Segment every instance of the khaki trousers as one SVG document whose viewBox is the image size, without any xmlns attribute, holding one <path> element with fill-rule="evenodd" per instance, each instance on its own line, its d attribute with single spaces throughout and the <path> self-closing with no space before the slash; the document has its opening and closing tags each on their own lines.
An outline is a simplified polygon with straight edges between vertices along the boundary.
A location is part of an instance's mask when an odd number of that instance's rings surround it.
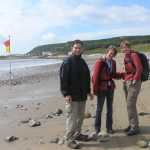
<svg viewBox="0 0 150 150">
<path fill-rule="evenodd" d="M 141 81 L 137 81 L 136 84 L 134 84 L 133 86 L 132 81 L 125 81 L 124 84 L 124 88 L 123 86 L 124 90 L 127 104 L 127 109 L 128 115 L 129 125 L 133 128 L 138 128 L 139 124 L 138 116 L 137 111 L 136 105 L 137 101 L 137 98 L 141 88 Z"/>
<path fill-rule="evenodd" d="M 66 128 L 65 139 L 66 141 L 73 140 L 75 139 L 78 134 L 80 134 L 82 125 L 83 124 L 85 109 L 86 101 L 82 101 L 76 102 L 78 101 L 73 101 L 70 103 L 65 105 L 66 113 L 66 118 L 67 116 L 66 123 Z"/>
</svg>

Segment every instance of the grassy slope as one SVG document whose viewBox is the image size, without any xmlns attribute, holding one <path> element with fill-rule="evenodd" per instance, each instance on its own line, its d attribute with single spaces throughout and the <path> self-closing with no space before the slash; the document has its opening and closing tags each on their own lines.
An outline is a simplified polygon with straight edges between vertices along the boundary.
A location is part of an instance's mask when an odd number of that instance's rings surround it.
<svg viewBox="0 0 150 150">
<path fill-rule="evenodd" d="M 133 46 L 132 47 L 132 48 L 138 51 L 149 52 L 150 52 L 150 44 L 137 44 Z M 85 49 L 85 54 L 99 53 L 105 53 L 106 49 L 100 48 L 96 49 L 94 49 L 86 51 Z M 119 51 L 120 51 L 119 47 L 118 50 Z"/>
</svg>

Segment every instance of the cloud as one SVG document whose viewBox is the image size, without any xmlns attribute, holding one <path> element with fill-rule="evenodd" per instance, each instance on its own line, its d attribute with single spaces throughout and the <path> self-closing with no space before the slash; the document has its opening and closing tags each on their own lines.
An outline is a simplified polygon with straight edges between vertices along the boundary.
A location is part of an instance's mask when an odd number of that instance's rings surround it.
<svg viewBox="0 0 150 150">
<path fill-rule="evenodd" d="M 59 39 L 57 35 L 51 32 L 52 33 L 47 33 L 42 36 L 40 44 L 41 43 L 50 44 L 54 43 L 59 42 L 62 40 L 60 39 Z"/>
<path fill-rule="evenodd" d="M 136 23 L 141 22 L 148 22 L 150 18 L 150 10 L 146 8 L 142 7 L 144 6 L 134 5 L 130 5 L 132 6 L 114 6 L 103 9 L 106 10 L 99 13 L 99 15 L 104 19 L 101 19 L 108 23 L 114 23 L 112 24 L 120 22 L 122 23 L 127 22 L 131 22 L 129 23 L 134 22 Z"/>
<path fill-rule="evenodd" d="M 111 6 L 105 5 L 104 0 L 83 0 L 82 2 L 78 0 L 77 1 L 71 0 L 70 1 L 66 0 L 38 0 L 33 2 L 32 0 L 17 0 L 9 1 L 11 0 L 1 1 L 0 10 L 0 41 L 2 41 L 2 38 L 11 35 L 14 48 L 15 52 L 23 53 L 23 52 L 31 50 L 35 46 L 49 42 L 50 43 L 55 43 L 61 41 L 69 40 L 76 37 L 78 38 L 93 39 L 101 37 L 101 35 L 110 37 L 114 35 L 118 35 L 130 33 L 136 34 L 137 33 L 142 34 L 146 34 L 149 30 L 148 26 L 150 22 L 150 9 L 143 6 L 137 5 L 124 6 L 116 5 Z M 84 28 L 84 33 L 80 27 L 85 25 L 91 25 L 91 28 L 89 29 Z M 66 29 L 68 29 L 69 33 L 61 34 Z M 146 27 L 142 28 L 141 29 L 141 25 Z M 72 33 L 76 32 L 76 34 Z"/>
<path fill-rule="evenodd" d="M 109 30 L 105 30 L 94 32 L 85 32 L 73 34 L 71 37 L 72 40 L 77 39 L 86 40 L 101 39 L 113 37 L 122 36 L 126 36 L 139 35 L 143 35 L 150 34 L 150 30 L 148 33 L 149 28 L 150 27 L 146 26 L 142 28 L 140 27 L 130 27 L 120 28 L 116 28 Z"/>
</svg>

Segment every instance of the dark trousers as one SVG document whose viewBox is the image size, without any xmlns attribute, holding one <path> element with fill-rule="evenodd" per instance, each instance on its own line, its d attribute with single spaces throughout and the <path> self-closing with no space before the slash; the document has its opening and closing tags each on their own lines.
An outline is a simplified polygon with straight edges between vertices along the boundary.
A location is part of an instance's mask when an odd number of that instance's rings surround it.
<svg viewBox="0 0 150 150">
<path fill-rule="evenodd" d="M 114 90 L 109 90 L 107 91 L 103 91 L 98 93 L 97 98 L 97 105 L 96 114 L 95 125 L 95 129 L 97 133 L 100 132 L 101 128 L 101 119 L 103 107 L 105 100 L 106 98 L 107 106 L 107 111 L 106 122 L 106 126 L 107 130 L 111 130 L 112 128 L 113 119 L 112 121 L 113 107 L 113 102 Z"/>
</svg>

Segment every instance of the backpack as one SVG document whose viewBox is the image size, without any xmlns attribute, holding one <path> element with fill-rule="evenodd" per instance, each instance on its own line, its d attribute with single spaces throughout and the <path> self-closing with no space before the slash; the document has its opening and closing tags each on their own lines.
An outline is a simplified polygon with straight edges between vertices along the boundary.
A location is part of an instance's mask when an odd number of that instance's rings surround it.
<svg viewBox="0 0 150 150">
<path fill-rule="evenodd" d="M 141 77 L 141 81 L 145 81 L 149 80 L 149 76 L 150 70 L 149 62 L 146 55 L 143 53 L 137 52 L 138 56 L 139 56 L 143 67 L 143 71 Z"/>
<path fill-rule="evenodd" d="M 143 71 L 141 75 L 141 80 L 142 82 L 146 81 L 150 79 L 149 75 L 150 71 L 149 61 L 147 57 L 144 53 L 137 52 L 133 52 L 137 54 L 138 54 L 139 57 L 142 65 Z M 130 62 L 134 65 L 132 61 L 133 60 L 128 61 Z"/>
</svg>

